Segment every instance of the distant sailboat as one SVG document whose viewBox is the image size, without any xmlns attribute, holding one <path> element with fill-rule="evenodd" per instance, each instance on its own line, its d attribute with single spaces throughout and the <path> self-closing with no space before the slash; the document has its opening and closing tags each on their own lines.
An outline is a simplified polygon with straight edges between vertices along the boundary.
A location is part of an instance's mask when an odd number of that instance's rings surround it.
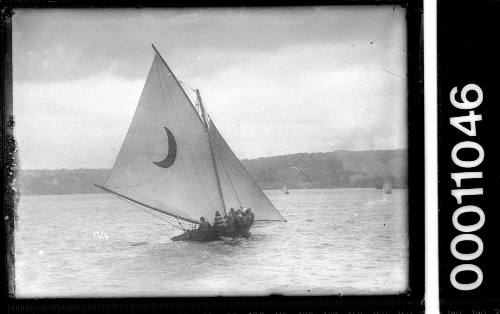
<svg viewBox="0 0 500 314">
<path fill-rule="evenodd" d="M 285 194 L 289 194 L 289 192 L 287 188 L 287 185 L 285 184 L 282 189 L 282 192 Z"/>
<path fill-rule="evenodd" d="M 386 181 L 383 186 L 384 194 L 392 194 L 392 192 L 391 183 L 388 181 Z"/>
<path fill-rule="evenodd" d="M 196 89 L 197 105 L 193 104 L 178 80 L 159 53 L 157 49 L 153 46 L 156 53 L 130 126 L 109 176 L 103 185 L 95 185 L 108 192 L 125 200 L 173 217 L 179 222 L 189 222 L 201 225 L 200 217 L 204 217 L 212 223 L 216 210 L 224 215 L 231 208 L 250 208 L 254 214 L 254 222 L 265 221 L 286 221 L 254 181 L 219 132 L 204 108 L 200 93 Z M 175 240 L 212 241 L 220 237 L 213 227 L 208 230 L 186 230 L 182 235 L 171 238 Z"/>
</svg>

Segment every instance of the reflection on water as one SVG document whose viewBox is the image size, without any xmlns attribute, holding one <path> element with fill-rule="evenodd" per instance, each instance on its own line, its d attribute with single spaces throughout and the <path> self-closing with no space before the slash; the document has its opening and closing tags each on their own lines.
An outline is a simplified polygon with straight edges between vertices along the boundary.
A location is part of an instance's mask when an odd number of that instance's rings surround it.
<svg viewBox="0 0 500 314">
<path fill-rule="evenodd" d="M 336 189 L 332 190 L 292 190 L 286 195 L 278 191 L 265 191 L 271 200 L 288 222 L 253 228 L 250 239 L 230 239 L 209 243 L 173 242 L 168 238 L 180 232 L 169 228 L 160 220 L 106 194 L 76 195 L 23 196 L 18 209 L 19 221 L 15 236 L 16 260 L 16 293 L 18 297 L 92 296 L 260 295 L 277 294 L 309 295 L 314 294 L 364 294 L 403 293 L 408 283 L 407 190 L 395 190 L 389 196 L 377 189 Z"/>
</svg>

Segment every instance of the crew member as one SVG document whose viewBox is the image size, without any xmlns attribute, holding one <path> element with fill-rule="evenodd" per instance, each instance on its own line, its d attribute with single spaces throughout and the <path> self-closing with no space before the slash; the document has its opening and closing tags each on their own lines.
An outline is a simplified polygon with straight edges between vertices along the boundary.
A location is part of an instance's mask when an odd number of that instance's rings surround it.
<svg viewBox="0 0 500 314">
<path fill-rule="evenodd" d="M 226 226 L 226 220 L 221 215 L 219 211 L 216 211 L 215 215 L 214 226 L 217 230 L 222 231 Z"/>
<path fill-rule="evenodd" d="M 248 225 L 251 226 L 254 220 L 254 214 L 249 207 L 245 211 L 246 216 L 248 220 Z"/>
<path fill-rule="evenodd" d="M 254 215 L 253 214 L 249 208 L 247 208 L 242 214 L 243 219 L 242 224 L 243 227 L 248 228 L 252 225 L 254 219 Z"/>
<path fill-rule="evenodd" d="M 198 230 L 206 230 L 210 228 L 211 228 L 211 226 L 209 222 L 202 216 L 201 218 L 200 216 L 200 220 L 201 222 L 199 226 Z"/>
<path fill-rule="evenodd" d="M 242 212 L 239 208 L 236 212 L 235 220 L 235 224 L 237 228 L 241 228 L 243 225 L 243 219 Z"/>
<path fill-rule="evenodd" d="M 224 232 L 225 235 L 231 236 L 234 234 L 236 226 L 235 225 L 235 215 L 230 212 L 229 212 L 228 216 L 226 220 L 226 226 Z M 232 210 L 234 214 L 234 209 L 232 209 Z"/>
</svg>

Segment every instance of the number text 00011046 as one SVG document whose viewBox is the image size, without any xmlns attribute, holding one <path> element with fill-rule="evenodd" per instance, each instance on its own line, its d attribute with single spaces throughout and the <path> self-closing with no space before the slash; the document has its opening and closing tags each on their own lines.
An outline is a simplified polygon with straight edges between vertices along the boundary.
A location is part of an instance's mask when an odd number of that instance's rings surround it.
<svg viewBox="0 0 500 314">
<path fill-rule="evenodd" d="M 456 208 L 452 216 L 452 221 L 454 228 L 461 233 L 454 237 L 450 244 L 450 248 L 452 255 L 462 263 L 456 266 L 450 273 L 450 281 L 454 288 L 464 291 L 473 290 L 479 287 L 483 280 L 483 274 L 481 268 L 476 265 L 472 262 L 482 254 L 484 246 L 481 238 L 474 234 L 485 224 L 485 215 L 482 209 L 475 205 L 468 203 L 475 200 L 483 195 L 483 188 L 479 187 L 469 188 L 462 188 L 462 180 L 482 179 L 483 175 L 482 171 L 473 171 L 484 161 L 484 148 L 478 143 L 477 136 L 476 122 L 482 121 L 482 114 L 477 114 L 474 110 L 483 102 L 483 93 L 481 88 L 475 84 L 468 84 L 461 89 L 460 96 L 460 101 L 457 101 L 458 88 L 454 87 L 450 93 L 450 102 L 456 108 L 465 111 L 465 115 L 450 118 L 450 124 L 454 127 L 473 140 L 469 140 L 458 142 L 453 148 L 451 152 L 451 157 L 453 164 L 467 171 L 451 173 L 451 179 L 453 179 L 455 186 L 451 189 L 451 193 L 460 207 Z M 476 251 L 469 253 L 460 253 L 457 247 L 460 242 L 473 241 L 476 245 Z M 458 273 L 469 271 L 476 273 L 476 280 L 473 282 L 458 282 L 457 277 Z M 473 224 L 461 224 L 458 217 L 467 213 L 472 213 L 478 216 L 478 220 Z M 471 159 L 459 158 L 459 152 L 474 151 L 475 157 Z M 466 97 L 470 91 L 476 93 L 476 99 L 472 102 Z"/>
</svg>

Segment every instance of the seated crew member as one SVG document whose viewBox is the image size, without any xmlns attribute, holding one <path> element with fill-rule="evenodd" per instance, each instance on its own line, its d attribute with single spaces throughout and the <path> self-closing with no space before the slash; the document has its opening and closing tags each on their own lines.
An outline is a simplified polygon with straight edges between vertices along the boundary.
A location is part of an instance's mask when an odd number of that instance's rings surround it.
<svg viewBox="0 0 500 314">
<path fill-rule="evenodd" d="M 243 219 L 242 212 L 239 208 L 236 212 L 235 220 L 235 224 L 237 228 L 239 228 L 243 227 Z"/>
<path fill-rule="evenodd" d="M 215 214 L 214 226 L 216 229 L 221 230 L 225 228 L 226 224 L 226 220 L 221 215 L 218 210 Z"/>
<path fill-rule="evenodd" d="M 247 215 L 246 211 L 242 211 L 241 215 L 242 215 L 241 227 L 244 228 L 248 228 L 250 225 L 250 219 Z"/>
<path fill-rule="evenodd" d="M 227 218 L 226 221 L 225 234 L 228 235 L 232 235 L 234 232 L 236 227 L 235 224 L 235 216 L 230 213 L 229 213 Z"/>
<path fill-rule="evenodd" d="M 246 207 L 242 206 L 239 207 L 241 208 L 237 210 L 240 211 L 243 216 L 246 214 Z"/>
<path fill-rule="evenodd" d="M 211 228 L 211 226 L 209 222 L 202 216 L 201 218 L 200 216 L 200 220 L 201 222 L 199 226 L 198 230 L 206 230 Z"/>
<path fill-rule="evenodd" d="M 253 214 L 249 208 L 248 208 L 242 213 L 243 217 L 243 227 L 248 228 L 252 225 L 254 219 L 254 215 Z"/>
<path fill-rule="evenodd" d="M 235 212 L 234 208 L 231 208 L 228 214 L 230 216 L 236 217 L 235 216 L 236 212 Z"/>
<path fill-rule="evenodd" d="M 246 215 L 249 219 L 249 223 L 251 226 L 254 220 L 254 214 L 251 210 L 251 208 L 247 208 L 245 211 Z"/>
</svg>

